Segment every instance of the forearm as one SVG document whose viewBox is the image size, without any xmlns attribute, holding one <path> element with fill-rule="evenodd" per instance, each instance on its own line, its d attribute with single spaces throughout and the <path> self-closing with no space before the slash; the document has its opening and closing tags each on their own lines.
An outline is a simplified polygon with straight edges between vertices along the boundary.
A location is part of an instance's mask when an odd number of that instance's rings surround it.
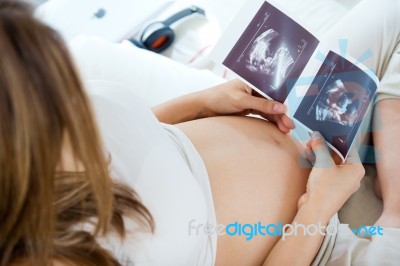
<svg viewBox="0 0 400 266">
<path fill-rule="evenodd" d="M 374 144 L 376 151 L 376 158 L 378 174 L 382 191 L 382 195 L 386 204 L 385 208 L 391 206 L 387 206 L 391 201 L 385 201 L 391 197 L 398 197 L 398 189 L 400 186 L 400 179 L 396 176 L 400 171 L 400 164 L 398 163 L 400 160 L 400 140 L 399 136 L 400 132 L 400 100 L 394 99 L 387 99 L 378 103 L 376 110 L 374 113 L 374 133 L 373 131 Z M 400 208 L 399 206 L 392 206 L 394 207 Z"/>
<path fill-rule="evenodd" d="M 317 253 L 325 236 L 321 233 L 317 233 L 314 235 L 304 235 L 303 228 L 298 227 L 296 236 L 295 234 L 289 236 L 285 236 L 285 239 L 281 238 L 268 255 L 263 265 L 289 265 L 306 266 L 310 265 Z M 305 203 L 298 211 L 292 223 L 293 228 L 297 224 L 303 225 L 306 227 L 309 225 L 321 225 L 324 234 L 325 232 L 325 228 L 329 221 L 331 215 L 327 214 L 324 215 L 322 210 L 317 204 Z M 313 226 L 312 233 L 315 228 Z"/>
<path fill-rule="evenodd" d="M 171 124 L 175 124 L 205 117 L 203 100 L 201 92 L 197 92 L 182 96 L 161 104 L 151 108 L 152 110 L 160 122 Z"/>
</svg>

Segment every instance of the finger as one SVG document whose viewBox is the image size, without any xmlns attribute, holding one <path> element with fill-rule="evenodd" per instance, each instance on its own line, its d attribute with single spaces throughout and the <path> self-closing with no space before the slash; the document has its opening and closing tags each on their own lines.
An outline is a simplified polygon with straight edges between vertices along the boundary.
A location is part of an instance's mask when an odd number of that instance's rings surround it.
<svg viewBox="0 0 400 266">
<path fill-rule="evenodd" d="M 270 122 L 277 124 L 278 118 L 277 120 L 277 115 L 269 114 L 267 114 L 253 110 L 252 109 L 252 114 L 255 114 L 260 116 L 264 118 Z"/>
<path fill-rule="evenodd" d="M 240 87 L 247 88 L 251 90 L 251 88 L 246 84 L 238 78 L 235 78 L 226 82 L 225 83 L 225 84 L 229 84 L 231 86 L 236 87 Z"/>
<path fill-rule="evenodd" d="M 266 114 L 283 114 L 286 110 L 286 106 L 281 103 L 275 101 L 257 97 L 247 94 L 242 98 L 240 103 L 243 110 L 246 109 L 252 109 L 259 112 Z"/>
<path fill-rule="evenodd" d="M 243 87 L 247 94 L 248 93 L 250 95 L 252 95 L 254 91 L 253 89 L 246 84 L 240 81 L 242 83 Z"/>
<path fill-rule="evenodd" d="M 251 94 L 256 97 L 265 98 L 265 97 L 260 94 L 260 93 L 255 90 L 254 91 L 253 89 Z"/>
<path fill-rule="evenodd" d="M 335 167 L 335 164 L 332 158 L 328 147 L 325 141 L 320 133 L 316 131 L 313 131 L 311 135 L 311 148 L 316 158 L 314 167 L 321 168 L 326 168 Z"/>
<path fill-rule="evenodd" d="M 277 124 L 279 129 L 283 132 L 285 133 L 289 133 L 291 129 L 289 126 L 288 128 L 286 124 L 285 126 L 285 122 L 284 124 L 281 118 L 280 120 L 279 116 L 276 120 L 276 124 Z"/>
<path fill-rule="evenodd" d="M 275 115 L 261 114 L 261 116 L 262 116 L 268 120 L 271 121 L 275 122 L 277 124 L 282 124 L 282 126 L 290 130 L 295 128 L 295 126 L 291 119 L 285 114 L 279 114 Z"/>
<path fill-rule="evenodd" d="M 289 117 L 284 114 L 280 115 L 274 115 L 274 120 L 275 118 L 276 123 L 280 129 L 284 129 L 286 133 L 290 132 L 290 130 L 294 129 L 294 124 Z"/>
<path fill-rule="evenodd" d="M 294 129 L 295 127 L 295 126 L 292 120 L 285 114 L 278 116 L 278 119 L 282 121 L 282 122 L 286 127 L 290 129 Z"/>
<path fill-rule="evenodd" d="M 312 146 L 306 146 L 305 150 L 305 154 L 306 158 L 310 163 L 312 165 L 316 164 L 315 163 L 316 157 L 311 147 Z"/>
<path fill-rule="evenodd" d="M 279 124 L 277 124 L 278 128 L 282 133 L 287 134 L 290 132 L 290 129 L 286 128 L 287 127 L 280 125 L 282 124 L 277 123 Z"/>
<path fill-rule="evenodd" d="M 276 115 L 266 114 L 255 111 L 254 111 L 251 113 L 259 115 L 264 118 L 273 123 L 276 124 L 280 131 L 281 130 L 285 134 L 290 132 L 291 128 L 287 127 L 282 121 L 280 118 L 280 115 Z"/>
</svg>

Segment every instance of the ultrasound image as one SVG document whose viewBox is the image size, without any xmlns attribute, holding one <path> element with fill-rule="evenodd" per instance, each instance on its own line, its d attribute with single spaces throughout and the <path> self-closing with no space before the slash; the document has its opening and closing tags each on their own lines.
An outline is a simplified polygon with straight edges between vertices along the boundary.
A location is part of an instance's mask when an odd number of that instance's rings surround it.
<svg viewBox="0 0 400 266">
<path fill-rule="evenodd" d="M 258 73 L 273 76 L 273 81 L 271 86 L 275 91 L 287 75 L 289 67 L 294 63 L 294 60 L 290 53 L 286 44 L 281 42 L 279 37 L 279 33 L 273 29 L 269 29 L 264 32 L 253 42 L 249 51 L 248 58 L 246 61 L 246 66 L 250 71 Z"/>
<path fill-rule="evenodd" d="M 354 139 L 367 110 L 375 94 L 377 87 L 374 81 L 363 71 L 349 61 L 330 50 L 307 92 L 295 113 L 294 117 L 312 131 L 319 131 L 329 143 L 333 145 L 340 154 L 345 158 Z"/>
<path fill-rule="evenodd" d="M 368 104 L 369 98 L 368 93 L 364 90 L 358 89 L 350 83 L 347 83 L 347 87 L 340 79 L 336 79 L 333 83 L 329 85 L 327 90 L 317 103 L 315 115 L 317 121 L 329 121 L 346 126 L 353 126 L 357 122 L 360 115 L 360 111 L 365 104 Z"/>
<path fill-rule="evenodd" d="M 270 98 L 280 102 L 284 102 L 293 87 L 295 79 L 297 80 L 320 42 L 313 35 L 289 17 L 273 6 L 265 1 L 233 47 L 223 62 L 223 64 L 250 83 Z"/>
</svg>

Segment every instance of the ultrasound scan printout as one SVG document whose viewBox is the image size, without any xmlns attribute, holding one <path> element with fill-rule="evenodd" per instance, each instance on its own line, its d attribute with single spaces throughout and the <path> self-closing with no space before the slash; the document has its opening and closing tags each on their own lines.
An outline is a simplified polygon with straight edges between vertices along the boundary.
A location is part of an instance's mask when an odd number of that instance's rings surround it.
<svg viewBox="0 0 400 266">
<path fill-rule="evenodd" d="M 293 87 L 294 81 L 298 79 L 300 75 L 319 43 L 318 39 L 289 17 L 276 8 L 268 2 L 264 2 L 259 10 L 240 37 L 223 62 L 223 64 L 271 98 L 280 102 L 284 102 Z"/>
<path fill-rule="evenodd" d="M 358 67 L 334 52 L 330 51 L 324 61 L 309 89 L 299 106 L 294 115 L 295 118 L 313 131 L 319 131 L 329 143 L 331 143 L 340 153 L 345 158 L 354 139 L 370 103 L 375 93 L 377 86 L 373 79 Z"/>
</svg>

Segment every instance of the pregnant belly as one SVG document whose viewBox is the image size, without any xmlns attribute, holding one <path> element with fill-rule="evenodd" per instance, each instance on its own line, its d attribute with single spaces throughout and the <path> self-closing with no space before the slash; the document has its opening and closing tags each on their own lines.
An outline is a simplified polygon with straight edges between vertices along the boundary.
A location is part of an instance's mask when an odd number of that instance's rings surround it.
<svg viewBox="0 0 400 266">
<path fill-rule="evenodd" d="M 291 223 L 297 211 L 297 201 L 305 191 L 306 183 L 310 169 L 300 155 L 300 145 L 289 136 L 278 130 L 275 125 L 260 119 L 246 117 L 224 116 L 191 121 L 177 125 L 191 140 L 204 160 L 210 180 L 217 220 L 218 224 L 226 225 L 235 222 L 246 224 L 255 224 L 260 221 L 264 223 Z M 279 238 L 272 236 L 258 236 L 247 242 L 243 236 L 218 236 L 216 265 L 260 265 L 273 247 Z"/>
<path fill-rule="evenodd" d="M 199 120 L 195 120 L 176 125 L 179 128 L 189 137 L 205 160 L 208 154 L 218 152 L 218 150 L 235 153 L 244 149 L 249 150 L 253 149 L 256 151 L 262 147 L 269 146 L 271 155 L 264 158 L 265 160 L 269 159 L 273 160 L 277 155 L 284 154 L 294 160 L 299 162 L 299 165 L 307 165 L 300 155 L 301 148 L 300 144 L 289 135 L 283 133 L 273 124 L 264 120 L 250 117 L 232 116 L 218 116 Z"/>
</svg>

